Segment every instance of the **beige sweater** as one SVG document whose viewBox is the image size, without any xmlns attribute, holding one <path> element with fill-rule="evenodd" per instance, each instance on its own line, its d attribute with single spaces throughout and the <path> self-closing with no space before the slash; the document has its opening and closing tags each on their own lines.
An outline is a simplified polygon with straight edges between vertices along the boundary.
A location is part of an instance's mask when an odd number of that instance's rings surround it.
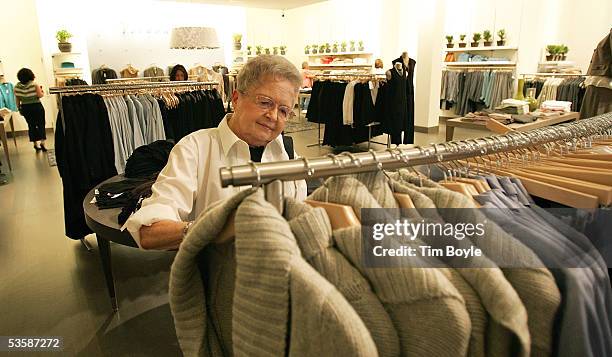
<svg viewBox="0 0 612 357">
<path fill-rule="evenodd" d="M 377 356 L 376 347 L 369 332 L 355 311 L 336 289 L 304 261 L 287 222 L 264 198 L 262 191 L 247 190 L 236 195 L 202 214 L 180 247 L 171 271 L 170 282 L 170 304 L 181 349 L 186 356 L 207 356 L 220 355 L 222 346 L 230 343 L 235 356 L 321 356 L 326 355 L 349 356 Z M 215 321 L 207 314 L 205 292 L 209 287 L 203 285 L 195 259 L 203 248 L 213 241 L 225 224 L 230 213 L 236 209 L 235 226 L 235 278 L 231 317 L 231 341 L 220 341 L 225 336 L 215 336 Z"/>
<path fill-rule="evenodd" d="M 477 210 L 473 202 L 461 194 L 448 190 L 429 180 L 423 180 L 425 188 L 417 186 L 419 179 L 415 177 L 406 170 L 400 170 L 401 179 L 406 183 L 412 183 L 411 187 L 423 193 L 433 201 L 436 207 L 443 208 L 463 208 L 459 210 L 441 210 L 444 220 L 452 223 L 459 222 L 472 223 L 485 222 L 486 239 L 481 239 L 472 242 L 482 249 L 483 253 L 490 257 L 494 257 L 495 262 L 501 267 L 506 278 L 512 285 L 520 297 L 528 313 L 528 324 L 531 337 L 531 356 L 547 356 L 551 355 L 554 320 L 561 301 L 561 296 L 553 277 L 536 255 L 527 247 L 506 233 Z"/>
<path fill-rule="evenodd" d="M 439 269 L 409 268 L 398 267 L 386 268 L 370 268 L 364 265 L 360 226 L 333 231 L 333 238 L 340 252 L 367 278 L 376 294 L 387 310 L 399 334 L 402 356 L 466 356 L 471 332 L 470 319 L 462 296 Z M 361 217 L 359 208 L 380 208 L 379 204 L 372 196 L 364 185 L 354 178 L 346 177 L 332 177 L 326 181 L 329 202 L 351 205 Z M 323 200 L 325 195 L 325 188 L 320 188 L 311 195 L 312 199 Z"/>
<path fill-rule="evenodd" d="M 339 290 L 359 315 L 371 334 L 380 356 L 399 356 L 399 341 L 397 333 L 389 316 L 380 301 L 373 292 L 368 282 L 350 262 L 333 246 L 331 225 L 324 209 L 320 208 L 313 208 L 305 203 L 289 198 L 285 202 L 285 210 L 284 214 L 293 232 L 305 260 L 333 285 Z"/>
</svg>

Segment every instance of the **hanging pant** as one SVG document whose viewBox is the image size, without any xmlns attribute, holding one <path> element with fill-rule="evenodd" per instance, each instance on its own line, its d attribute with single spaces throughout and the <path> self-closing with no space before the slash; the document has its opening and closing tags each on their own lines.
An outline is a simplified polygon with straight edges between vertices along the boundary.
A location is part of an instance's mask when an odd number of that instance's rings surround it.
<svg viewBox="0 0 612 357">
<path fill-rule="evenodd" d="M 34 103 L 30 104 L 22 104 L 20 112 L 25 118 L 28 125 L 29 142 L 33 142 L 46 139 L 45 126 L 45 113 L 44 108 L 41 103 Z"/>
</svg>

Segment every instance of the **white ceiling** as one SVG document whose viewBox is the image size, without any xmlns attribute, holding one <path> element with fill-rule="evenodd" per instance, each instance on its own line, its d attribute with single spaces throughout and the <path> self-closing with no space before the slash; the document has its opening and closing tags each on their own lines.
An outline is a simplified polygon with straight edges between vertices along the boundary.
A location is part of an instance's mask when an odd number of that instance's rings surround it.
<svg viewBox="0 0 612 357">
<path fill-rule="evenodd" d="M 315 3 L 325 1 L 327 0 L 224 0 L 226 1 L 220 0 L 160 0 L 163 1 L 170 1 L 192 3 L 202 3 L 223 5 L 238 6 L 257 8 L 275 9 L 284 10 L 291 9 Z"/>
</svg>

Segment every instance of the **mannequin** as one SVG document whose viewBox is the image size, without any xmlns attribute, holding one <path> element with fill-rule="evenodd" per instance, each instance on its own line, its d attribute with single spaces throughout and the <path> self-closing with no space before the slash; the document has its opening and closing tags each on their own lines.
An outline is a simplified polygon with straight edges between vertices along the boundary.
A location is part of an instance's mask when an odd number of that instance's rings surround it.
<svg viewBox="0 0 612 357">
<path fill-rule="evenodd" d="M 395 66 L 400 64 L 403 70 L 403 75 L 407 82 L 406 85 L 407 107 L 407 121 L 403 127 L 404 135 L 402 142 L 404 144 L 409 144 L 414 143 L 414 71 L 416 63 L 414 59 L 410 58 L 408 52 L 404 51 L 398 58 L 392 61 Z"/>
</svg>

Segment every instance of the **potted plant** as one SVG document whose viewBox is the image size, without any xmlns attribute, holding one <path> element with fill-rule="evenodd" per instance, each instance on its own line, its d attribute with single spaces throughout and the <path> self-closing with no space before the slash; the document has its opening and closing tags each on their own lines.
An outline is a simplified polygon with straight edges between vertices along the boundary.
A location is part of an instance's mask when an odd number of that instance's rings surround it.
<svg viewBox="0 0 612 357">
<path fill-rule="evenodd" d="M 557 46 L 555 45 L 547 45 L 546 48 L 546 50 L 548 54 L 546 57 L 546 61 L 551 61 L 553 60 L 557 53 Z"/>
<path fill-rule="evenodd" d="M 479 45 L 479 41 L 480 41 L 482 37 L 480 33 L 474 33 L 472 38 L 471 47 L 478 47 Z"/>
<path fill-rule="evenodd" d="M 252 55 L 252 51 L 250 50 L 252 50 L 252 46 L 248 45 L 247 48 L 247 55 Z"/>
<path fill-rule="evenodd" d="M 233 34 L 234 48 L 234 50 L 239 50 L 242 48 L 241 44 L 242 34 L 236 33 L 237 34 Z"/>
<path fill-rule="evenodd" d="M 355 42 L 356 41 L 352 40 L 350 42 L 350 50 L 351 52 L 355 52 Z"/>
<path fill-rule="evenodd" d="M 497 33 L 499 39 L 497 42 L 497 46 L 504 46 L 506 42 L 505 38 L 506 34 L 505 29 L 500 29 Z"/>
<path fill-rule="evenodd" d="M 347 45 L 346 41 L 342 41 L 341 44 L 341 52 L 346 52 Z"/>
<path fill-rule="evenodd" d="M 484 30 L 483 32 L 484 46 L 491 46 L 492 42 L 492 35 L 490 31 L 488 30 Z"/>
<path fill-rule="evenodd" d="M 459 35 L 460 39 L 459 46 L 461 48 L 465 48 L 467 44 L 466 44 L 465 40 L 466 34 L 461 34 Z"/>
<path fill-rule="evenodd" d="M 305 48 L 304 53 L 306 54 L 310 54 L 310 45 L 306 45 Z"/>
<path fill-rule="evenodd" d="M 562 60 L 562 61 L 566 60 L 566 54 L 568 53 L 569 49 L 567 46 L 562 44 L 562 45 L 559 46 L 559 51 L 558 51 L 560 56 L 560 60 Z"/>
<path fill-rule="evenodd" d="M 280 53 L 281 55 L 285 55 L 286 53 L 286 46 L 284 45 L 282 45 L 278 48 L 280 48 Z"/>
<path fill-rule="evenodd" d="M 337 42 L 333 44 L 332 47 L 332 52 L 337 53 L 338 51 L 338 44 Z"/>
<path fill-rule="evenodd" d="M 72 44 L 68 41 L 73 35 L 66 30 L 62 29 L 56 32 L 56 38 L 58 41 L 58 47 L 61 52 L 71 52 L 72 46 Z"/>
<path fill-rule="evenodd" d="M 273 49 L 273 50 L 272 54 L 277 55 L 278 55 L 278 46 L 274 46 Z"/>
<path fill-rule="evenodd" d="M 322 43 L 319 47 L 319 53 L 322 54 L 326 52 L 326 46 L 323 44 Z"/>
<path fill-rule="evenodd" d="M 310 47 L 312 48 L 312 52 L 310 53 L 314 54 L 317 54 L 318 52 L 318 45 L 314 44 Z"/>
<path fill-rule="evenodd" d="M 453 40 L 453 35 L 447 35 L 445 36 L 447 41 L 446 47 L 448 48 L 452 48 L 454 47 Z"/>
<path fill-rule="evenodd" d="M 358 46 L 358 51 L 362 52 L 363 51 L 364 51 L 363 41 L 361 39 L 359 42 L 358 40 L 359 48 Z"/>
<path fill-rule="evenodd" d="M 265 48 L 265 53 L 266 55 L 270 55 L 271 53 L 270 48 Z"/>
<path fill-rule="evenodd" d="M 331 52 L 331 48 L 329 43 L 325 43 L 325 53 L 329 53 Z"/>
<path fill-rule="evenodd" d="M 256 55 L 260 55 L 262 54 L 263 46 L 259 45 L 257 45 L 256 48 Z"/>
</svg>

